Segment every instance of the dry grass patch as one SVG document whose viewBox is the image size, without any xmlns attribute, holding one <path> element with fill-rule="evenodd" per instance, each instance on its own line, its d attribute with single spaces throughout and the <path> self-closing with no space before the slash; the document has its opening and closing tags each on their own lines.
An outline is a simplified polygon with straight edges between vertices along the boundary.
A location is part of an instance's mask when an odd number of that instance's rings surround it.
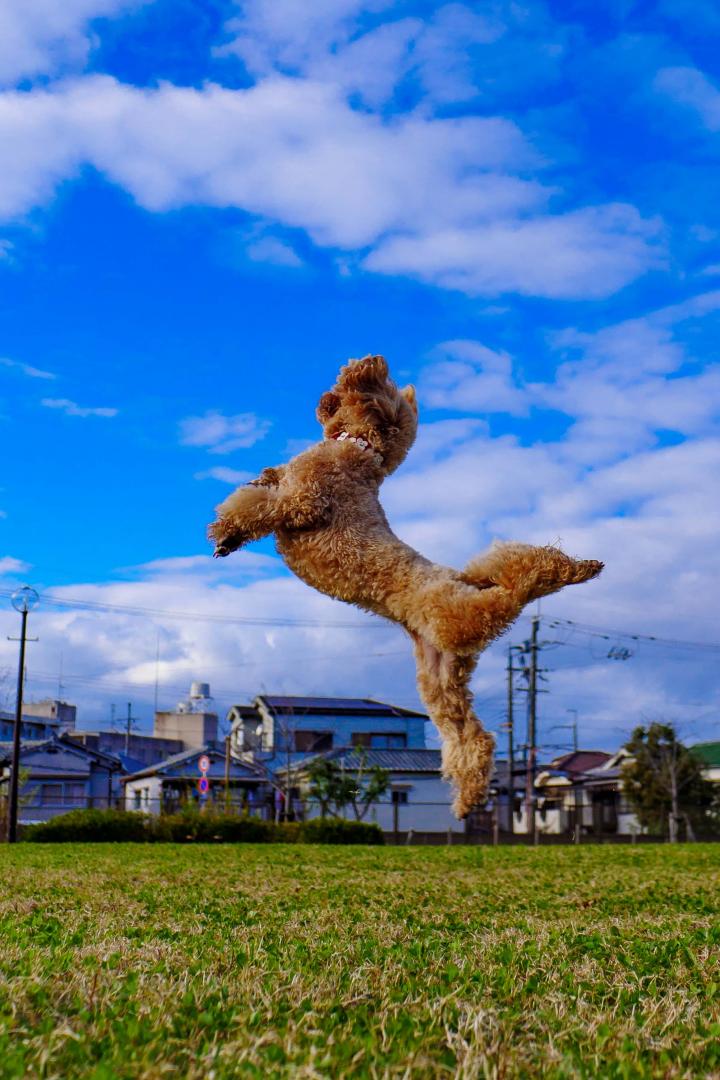
<svg viewBox="0 0 720 1080">
<path fill-rule="evenodd" d="M 420 849 L 239 846 L 35 845 L 0 849 L 0 1076 L 91 1077 L 96 1078 L 225 1077 L 720 1077 L 720 940 L 719 907 L 720 846 L 557 849 Z"/>
</svg>

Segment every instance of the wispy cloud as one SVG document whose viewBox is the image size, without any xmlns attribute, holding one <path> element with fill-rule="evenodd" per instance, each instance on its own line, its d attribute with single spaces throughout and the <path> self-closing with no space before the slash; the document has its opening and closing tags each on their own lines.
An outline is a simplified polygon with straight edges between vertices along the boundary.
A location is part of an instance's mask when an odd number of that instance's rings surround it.
<svg viewBox="0 0 720 1080">
<path fill-rule="evenodd" d="M 7 358 L 0 358 L 0 365 L 9 368 L 14 369 L 31 378 L 49 379 L 51 380 L 57 377 L 54 373 L 14 360 Z"/>
<path fill-rule="evenodd" d="M 712 131 L 720 131 L 720 91 L 706 75 L 694 67 L 668 67 L 658 71 L 654 84 L 656 89 L 678 103 L 694 110 L 708 129 Z"/>
<path fill-rule="evenodd" d="M 203 447 L 213 454 L 225 454 L 237 449 L 248 448 L 264 438 L 271 426 L 270 421 L 262 419 L 251 413 L 238 414 L 227 416 L 215 410 L 209 410 L 202 416 L 185 418 L 180 423 L 180 440 L 183 445 Z"/>
<path fill-rule="evenodd" d="M 78 417 L 88 417 L 92 416 L 105 417 L 113 417 L 117 415 L 119 410 L 117 408 L 103 407 L 88 407 L 80 406 L 72 400 L 66 399 L 60 399 L 44 398 L 41 402 L 42 405 L 49 408 L 60 410 L 69 416 Z"/>
<path fill-rule="evenodd" d="M 253 241 L 246 246 L 245 253 L 251 261 L 292 268 L 297 268 L 303 266 L 303 261 L 291 246 L 275 237 L 265 236 Z"/>
<path fill-rule="evenodd" d="M 213 468 L 195 473 L 194 478 L 198 480 L 213 479 L 227 484 L 238 485 L 245 483 L 253 479 L 253 473 L 246 471 L 233 469 L 228 467 L 219 466 Z"/>
<path fill-rule="evenodd" d="M 5 575 L 12 576 L 27 573 L 31 568 L 31 564 L 19 559 L 9 556 L 0 557 L 0 575 Z"/>
</svg>

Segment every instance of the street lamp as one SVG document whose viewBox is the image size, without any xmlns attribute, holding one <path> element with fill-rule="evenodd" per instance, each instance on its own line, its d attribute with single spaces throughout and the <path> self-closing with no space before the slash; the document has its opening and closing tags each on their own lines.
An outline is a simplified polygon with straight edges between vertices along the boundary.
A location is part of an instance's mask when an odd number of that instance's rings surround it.
<svg viewBox="0 0 720 1080">
<path fill-rule="evenodd" d="M 17 815 L 19 763 L 21 736 L 26 631 L 28 614 L 38 603 L 40 595 L 30 586 L 22 586 L 12 593 L 11 602 L 16 611 L 21 613 L 21 630 L 15 723 L 13 737 L 12 759 L 8 806 L 7 839 L 9 844 L 17 841 Z"/>
</svg>

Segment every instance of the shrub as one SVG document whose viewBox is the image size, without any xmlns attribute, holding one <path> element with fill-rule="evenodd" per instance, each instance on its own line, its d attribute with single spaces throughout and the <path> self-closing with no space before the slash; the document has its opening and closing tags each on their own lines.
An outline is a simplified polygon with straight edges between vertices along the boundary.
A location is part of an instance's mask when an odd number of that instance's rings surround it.
<svg viewBox="0 0 720 1080">
<path fill-rule="evenodd" d="M 255 843 L 270 842 L 273 838 L 273 825 L 257 818 L 238 815 L 227 815 L 213 813 L 208 811 L 200 812 L 196 808 L 189 807 L 176 814 L 163 816 L 149 822 L 148 839 L 163 842 L 250 842 Z"/>
<path fill-rule="evenodd" d="M 383 834 L 378 824 L 359 821 L 349 821 L 342 819 L 327 819 L 318 818 L 301 823 L 299 829 L 299 841 L 303 843 L 350 844 L 384 844 Z"/>
<path fill-rule="evenodd" d="M 383 834 L 376 824 L 335 819 L 316 819 L 306 822 L 270 823 L 254 817 L 218 814 L 189 807 L 176 814 L 151 818 L 136 812 L 96 809 L 76 810 L 23 829 L 23 840 L 39 842 L 113 842 L 235 843 L 239 842 L 258 843 L 383 844 Z"/>
<path fill-rule="evenodd" d="M 147 819 L 141 814 L 115 810 L 84 809 L 71 811 L 42 823 L 38 823 L 27 827 L 23 830 L 22 839 L 39 842 L 65 842 L 69 841 L 90 842 L 124 841 L 139 842 L 147 840 Z"/>
</svg>

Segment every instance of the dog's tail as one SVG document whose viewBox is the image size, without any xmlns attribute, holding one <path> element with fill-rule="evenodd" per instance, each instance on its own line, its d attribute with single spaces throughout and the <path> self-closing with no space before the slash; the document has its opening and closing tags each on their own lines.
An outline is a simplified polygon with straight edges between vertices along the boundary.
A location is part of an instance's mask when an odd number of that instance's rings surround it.
<svg viewBox="0 0 720 1080">
<path fill-rule="evenodd" d="M 459 819 L 465 818 L 472 809 L 486 801 L 493 765 L 494 739 L 482 726 L 473 709 L 469 683 L 477 661 L 476 656 L 460 656 L 447 652 L 441 652 L 421 637 L 414 635 L 417 664 L 418 689 L 430 716 L 442 736 L 442 769 L 444 777 L 452 782 L 455 789 L 453 811 Z"/>
</svg>

